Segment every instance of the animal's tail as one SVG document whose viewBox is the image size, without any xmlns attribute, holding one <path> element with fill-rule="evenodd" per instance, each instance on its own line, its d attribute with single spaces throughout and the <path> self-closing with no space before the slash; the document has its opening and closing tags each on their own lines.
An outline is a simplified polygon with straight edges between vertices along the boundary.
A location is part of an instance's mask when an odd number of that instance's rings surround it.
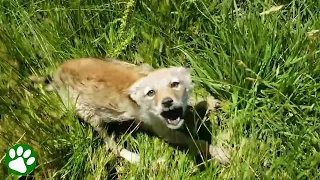
<svg viewBox="0 0 320 180">
<path fill-rule="evenodd" d="M 49 91 L 52 91 L 53 90 L 52 83 L 52 77 L 48 75 L 48 76 L 41 77 L 32 75 L 33 76 L 29 76 L 29 78 L 31 81 L 32 82 L 37 84 L 41 84 L 44 85 L 45 89 Z"/>
</svg>

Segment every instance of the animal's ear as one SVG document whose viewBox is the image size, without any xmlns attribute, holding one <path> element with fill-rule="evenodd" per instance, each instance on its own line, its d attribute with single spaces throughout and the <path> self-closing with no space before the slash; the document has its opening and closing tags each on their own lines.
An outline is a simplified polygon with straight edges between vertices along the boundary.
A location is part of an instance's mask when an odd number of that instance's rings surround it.
<svg viewBox="0 0 320 180">
<path fill-rule="evenodd" d="M 125 92 L 125 94 L 129 96 L 131 99 L 135 100 L 137 95 L 137 93 L 139 89 L 139 87 L 137 83 L 135 83 L 129 87 Z"/>
<path fill-rule="evenodd" d="M 150 72 L 154 70 L 154 68 L 148 64 L 142 64 L 141 67 L 144 71 L 146 71 Z"/>
<path fill-rule="evenodd" d="M 180 67 L 178 70 L 180 73 L 185 73 L 190 74 L 192 70 L 191 68 Z"/>
<path fill-rule="evenodd" d="M 155 69 L 151 66 L 147 64 L 142 64 L 139 66 L 141 71 L 140 70 L 139 74 L 147 76 L 148 74 L 154 70 Z"/>
<path fill-rule="evenodd" d="M 130 95 L 134 94 L 136 91 L 137 87 L 134 85 L 130 86 L 125 92 L 125 94 Z"/>
<path fill-rule="evenodd" d="M 191 74 L 190 73 L 192 72 L 192 68 L 186 68 L 187 73 Z"/>
<path fill-rule="evenodd" d="M 140 75 L 144 75 L 145 76 L 149 75 L 150 72 L 143 71 L 139 72 Z"/>
</svg>

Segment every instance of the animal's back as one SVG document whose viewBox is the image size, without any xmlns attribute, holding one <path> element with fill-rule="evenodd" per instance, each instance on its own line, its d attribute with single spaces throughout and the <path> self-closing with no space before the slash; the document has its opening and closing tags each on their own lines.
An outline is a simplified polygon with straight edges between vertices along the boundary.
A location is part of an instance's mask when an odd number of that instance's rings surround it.
<svg viewBox="0 0 320 180">
<path fill-rule="evenodd" d="M 69 79 L 67 78 L 63 79 L 66 86 L 66 84 L 70 85 L 76 82 L 88 83 L 89 82 L 98 85 L 98 87 L 103 86 L 104 88 L 108 88 L 116 90 L 116 92 L 122 92 L 128 87 L 139 79 L 145 76 L 138 67 L 125 62 L 122 62 L 114 60 L 105 60 L 90 58 L 84 58 L 78 59 L 70 60 L 64 63 L 59 67 L 58 71 L 60 71 L 59 75 L 70 76 L 74 79 Z"/>
<path fill-rule="evenodd" d="M 65 94 L 71 95 L 72 101 L 77 101 L 76 106 L 80 116 L 90 116 L 94 114 L 96 115 L 105 116 L 108 118 L 114 119 L 126 112 L 131 115 L 136 111 L 136 105 L 124 92 L 135 82 L 146 75 L 145 73 L 141 73 L 141 69 L 137 66 L 128 63 L 115 60 L 104 60 L 89 58 L 83 58 L 81 59 L 70 60 L 60 65 L 53 77 L 53 80 L 58 89 L 60 96 L 67 98 Z"/>
</svg>

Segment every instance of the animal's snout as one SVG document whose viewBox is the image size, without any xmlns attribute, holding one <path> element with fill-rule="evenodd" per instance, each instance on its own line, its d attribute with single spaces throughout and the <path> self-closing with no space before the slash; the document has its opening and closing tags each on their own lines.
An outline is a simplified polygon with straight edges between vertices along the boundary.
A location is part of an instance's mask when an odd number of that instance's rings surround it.
<svg viewBox="0 0 320 180">
<path fill-rule="evenodd" d="M 161 102 L 163 107 L 167 108 L 171 107 L 173 103 L 173 99 L 169 97 L 165 97 L 162 101 L 163 102 Z"/>
</svg>

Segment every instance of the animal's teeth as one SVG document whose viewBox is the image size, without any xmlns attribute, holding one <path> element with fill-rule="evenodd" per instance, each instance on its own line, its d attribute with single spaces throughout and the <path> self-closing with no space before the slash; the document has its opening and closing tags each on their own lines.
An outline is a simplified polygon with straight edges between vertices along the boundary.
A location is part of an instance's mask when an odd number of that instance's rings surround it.
<svg viewBox="0 0 320 180">
<path fill-rule="evenodd" d="M 179 117 L 175 120 L 179 121 L 180 119 L 180 117 Z"/>
</svg>

